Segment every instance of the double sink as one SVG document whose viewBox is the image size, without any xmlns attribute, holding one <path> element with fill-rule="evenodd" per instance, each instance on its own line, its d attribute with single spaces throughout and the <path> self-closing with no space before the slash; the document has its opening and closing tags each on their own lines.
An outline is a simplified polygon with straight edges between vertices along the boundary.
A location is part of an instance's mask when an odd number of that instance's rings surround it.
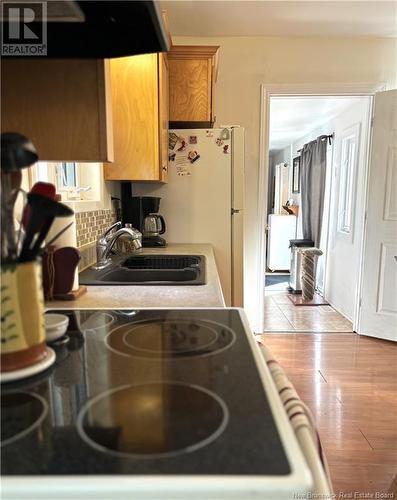
<svg viewBox="0 0 397 500">
<path fill-rule="evenodd" d="M 205 284 L 205 257 L 197 255 L 162 255 L 155 254 L 151 255 L 139 255 L 127 257 L 113 257 L 111 263 L 103 269 L 90 268 L 83 271 L 79 276 L 79 283 L 85 285 L 201 285 Z"/>
</svg>

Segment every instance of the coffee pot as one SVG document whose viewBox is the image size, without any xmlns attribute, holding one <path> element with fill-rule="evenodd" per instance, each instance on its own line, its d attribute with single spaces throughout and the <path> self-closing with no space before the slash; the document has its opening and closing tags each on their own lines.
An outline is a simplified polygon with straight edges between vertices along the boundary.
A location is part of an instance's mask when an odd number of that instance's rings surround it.
<svg viewBox="0 0 397 500">
<path fill-rule="evenodd" d="M 166 225 L 164 219 L 161 215 L 155 214 L 150 214 L 144 217 L 143 226 L 143 235 L 146 237 L 155 237 L 165 233 L 166 229 Z"/>
<path fill-rule="evenodd" d="M 166 227 L 164 219 L 159 213 L 161 197 L 143 196 L 132 196 L 131 183 L 122 183 L 121 190 L 122 220 L 124 224 L 130 223 L 133 227 L 137 229 L 143 234 L 142 243 L 142 247 L 166 247 L 166 241 L 163 237 L 159 236 L 166 232 Z"/>
</svg>

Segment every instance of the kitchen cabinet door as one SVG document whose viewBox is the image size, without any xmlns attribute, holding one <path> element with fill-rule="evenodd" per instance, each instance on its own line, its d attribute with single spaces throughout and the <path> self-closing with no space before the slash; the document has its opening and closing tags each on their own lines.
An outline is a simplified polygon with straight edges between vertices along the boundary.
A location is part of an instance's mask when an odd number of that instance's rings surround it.
<svg viewBox="0 0 397 500">
<path fill-rule="evenodd" d="M 36 147 L 41 161 L 69 161 L 100 162 L 113 160 L 109 79 L 109 69 L 107 61 L 92 59 L 58 59 L 36 58 L 17 58 L 15 59 L 3 59 L 1 63 L 2 69 L 1 83 L 2 87 L 1 106 L 2 131 L 18 132 L 28 137 Z"/>
<path fill-rule="evenodd" d="M 169 64 L 170 94 L 170 116 L 171 128 L 189 127 L 189 122 L 192 127 L 209 126 L 214 122 L 213 106 L 214 102 L 214 86 L 217 75 L 217 62 L 218 46 L 174 46 L 168 54 Z"/>
<path fill-rule="evenodd" d="M 168 117 L 167 104 L 168 96 L 165 58 L 158 54 L 148 54 L 111 60 L 111 75 L 114 145 L 114 163 L 104 165 L 105 179 L 110 180 L 137 181 L 163 181 L 166 174 L 164 159 L 169 149 L 164 150 L 163 143 L 168 132 Z"/>
</svg>

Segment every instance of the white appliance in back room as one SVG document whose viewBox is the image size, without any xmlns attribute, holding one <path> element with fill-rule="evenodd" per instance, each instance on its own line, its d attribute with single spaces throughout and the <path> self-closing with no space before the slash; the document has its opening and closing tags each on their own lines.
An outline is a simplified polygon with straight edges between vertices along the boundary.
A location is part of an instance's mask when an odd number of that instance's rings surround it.
<svg viewBox="0 0 397 500">
<path fill-rule="evenodd" d="M 239 127 L 228 128 L 169 130 L 170 139 L 168 183 L 157 188 L 145 185 L 134 185 L 133 195 L 150 195 L 161 196 L 161 211 L 167 223 L 166 240 L 170 243 L 210 243 L 213 247 L 226 305 L 243 306 L 243 240 L 244 176 L 244 129 Z"/>
<path fill-rule="evenodd" d="M 297 219 L 295 215 L 287 215 L 284 205 L 286 204 L 289 198 L 290 170 L 288 163 L 280 163 L 274 166 L 272 178 L 269 182 L 269 199 L 271 203 L 269 210 L 267 230 L 267 266 L 272 272 L 277 271 L 288 271 L 290 268 L 291 251 L 289 247 L 290 240 L 296 238 L 296 233 Z"/>
<path fill-rule="evenodd" d="M 290 269 L 290 255 L 291 253 L 289 245 L 291 240 L 296 238 L 296 215 L 278 214 L 270 214 L 268 218 L 268 268 L 272 271 L 285 271 Z"/>
</svg>

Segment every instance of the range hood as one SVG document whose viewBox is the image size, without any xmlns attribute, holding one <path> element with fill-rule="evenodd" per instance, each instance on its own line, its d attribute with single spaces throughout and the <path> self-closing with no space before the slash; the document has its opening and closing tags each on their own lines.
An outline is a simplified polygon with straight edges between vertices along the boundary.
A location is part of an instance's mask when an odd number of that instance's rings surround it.
<svg viewBox="0 0 397 500">
<path fill-rule="evenodd" d="M 110 58 L 149 53 L 169 51 L 169 46 L 167 35 L 162 22 L 161 13 L 157 1 L 113 1 L 109 0 L 63 1 L 54 0 L 46 2 L 47 8 L 46 18 L 47 36 L 47 57 L 54 58 Z M 37 18 L 28 25 L 33 30 L 43 21 Z M 1 22 L 6 23 L 9 19 L 3 18 Z M 29 0 L 24 5 L 29 5 Z M 3 53 L 3 58 L 8 56 Z"/>
</svg>

